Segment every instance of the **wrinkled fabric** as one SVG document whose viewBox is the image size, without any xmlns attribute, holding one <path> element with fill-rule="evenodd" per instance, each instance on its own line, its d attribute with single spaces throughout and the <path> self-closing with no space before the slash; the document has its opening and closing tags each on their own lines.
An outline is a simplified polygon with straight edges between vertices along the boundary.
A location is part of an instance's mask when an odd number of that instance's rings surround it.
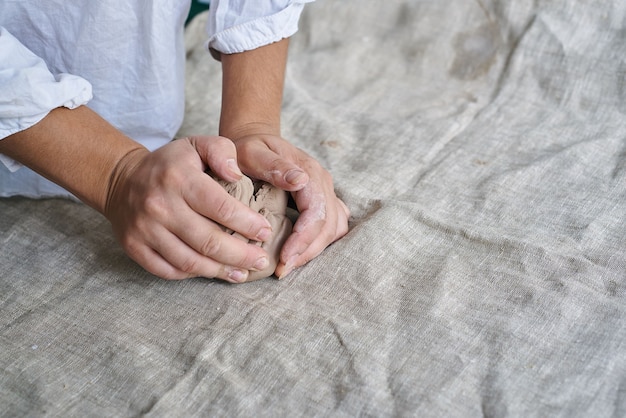
<svg viewBox="0 0 626 418">
<path fill-rule="evenodd" d="M 65 73 L 54 75 L 50 73 L 44 61 L 26 48 L 5 29 L 0 26 L 0 139 L 33 126 L 47 115 L 51 109 L 58 107 L 65 107 L 72 109 L 85 104 L 92 98 L 92 88 L 90 83 L 80 77 Z M 0 160 L 10 172 L 14 172 L 23 166 L 7 156 L 0 154 Z"/>
<path fill-rule="evenodd" d="M 25 129 L 40 121 L 47 114 L 51 108 L 64 107 L 71 109 L 87 103 L 92 97 L 91 85 L 85 79 L 70 74 L 62 73 L 55 76 L 50 73 L 44 61 L 26 48 L 5 29 L 0 27 L 0 94 L 0 139 Z"/>
<path fill-rule="evenodd" d="M 517 1 L 346 0 L 317 2 L 304 8 L 299 31 L 291 40 L 282 119 L 284 136 L 319 160 L 332 173 L 337 190 L 352 211 L 349 234 L 283 280 L 267 279 L 236 286 L 213 280 L 162 281 L 151 276 L 127 258 L 117 244 L 106 221 L 87 207 L 62 200 L 0 199 L 0 416 L 232 416 L 603 417 L 626 416 L 626 132 L 624 74 L 626 7 L 623 2 Z M 187 31 L 187 111 L 180 135 L 217 130 L 220 83 L 219 64 L 206 55 L 204 22 L 198 20 Z"/>
<path fill-rule="evenodd" d="M 297 31 L 299 18 L 305 4 L 315 0 L 284 0 L 262 1 L 212 0 L 207 27 L 209 38 L 207 43 L 208 47 L 222 53 L 230 54 L 255 49 L 261 46 L 269 44 L 291 36 Z"/>
</svg>

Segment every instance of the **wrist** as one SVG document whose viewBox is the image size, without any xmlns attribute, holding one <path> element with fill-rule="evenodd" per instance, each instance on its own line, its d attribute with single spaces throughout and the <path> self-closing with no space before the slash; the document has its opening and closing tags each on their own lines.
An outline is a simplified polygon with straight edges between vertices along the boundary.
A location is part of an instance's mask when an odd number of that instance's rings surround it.
<svg viewBox="0 0 626 418">
<path fill-rule="evenodd" d="M 280 120 L 288 43 L 288 38 L 253 50 L 222 56 L 223 81 L 222 86 L 222 107 L 220 121 L 220 134 L 231 139 L 240 138 L 244 136 L 264 134 L 275 136 L 280 136 Z"/>
<path fill-rule="evenodd" d="M 220 123 L 220 130 L 219 134 L 234 141 L 241 138 L 254 135 L 264 135 L 280 137 L 280 122 L 260 121 L 255 121 L 251 122 L 229 123 Z"/>
<path fill-rule="evenodd" d="M 145 155 L 150 153 L 146 148 L 142 147 L 131 149 L 118 160 L 111 171 L 108 181 L 104 202 L 100 211 L 106 218 L 111 219 L 111 211 L 115 209 L 116 201 L 120 189 L 124 187 L 125 179 L 131 178 Z"/>
</svg>

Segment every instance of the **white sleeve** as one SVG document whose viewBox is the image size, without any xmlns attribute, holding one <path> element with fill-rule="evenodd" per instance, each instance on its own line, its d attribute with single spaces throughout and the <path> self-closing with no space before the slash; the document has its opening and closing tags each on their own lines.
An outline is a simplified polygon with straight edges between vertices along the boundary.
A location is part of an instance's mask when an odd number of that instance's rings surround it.
<svg viewBox="0 0 626 418">
<path fill-rule="evenodd" d="M 87 103 L 92 97 L 92 91 L 91 84 L 81 77 L 63 73 L 55 75 L 51 73 L 42 59 L 38 57 L 22 44 L 4 28 L 0 26 L 0 140 L 10 135 L 28 128 L 40 121 L 52 110 L 58 107 L 74 108 Z M 11 171 L 15 171 L 21 165 L 6 156 L 0 154 L 0 161 L 6 165 Z"/>
<path fill-rule="evenodd" d="M 208 34 L 209 38 L 208 45 L 210 49 L 229 54 L 255 49 L 291 36 L 297 31 L 299 18 L 305 4 L 315 0 L 212 0 L 209 9 Z"/>
</svg>

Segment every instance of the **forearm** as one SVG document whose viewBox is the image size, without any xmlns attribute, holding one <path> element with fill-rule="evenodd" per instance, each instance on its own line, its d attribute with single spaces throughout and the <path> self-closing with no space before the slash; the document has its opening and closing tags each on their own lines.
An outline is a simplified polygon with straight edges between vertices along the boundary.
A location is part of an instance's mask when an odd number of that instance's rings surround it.
<svg viewBox="0 0 626 418">
<path fill-rule="evenodd" d="M 288 45 L 288 38 L 253 50 L 235 54 L 222 54 L 223 81 L 222 106 L 220 125 L 220 135 L 234 139 L 251 134 L 264 134 L 280 136 L 280 118 Z"/>
<path fill-rule="evenodd" d="M 108 191 L 113 173 L 123 157 L 134 151 L 148 152 L 145 148 L 120 132 L 87 107 L 82 106 L 72 110 L 61 108 L 54 109 L 41 121 L 27 129 L 0 140 L 0 152 L 16 160 L 70 191 L 85 203 L 104 213 Z"/>
</svg>

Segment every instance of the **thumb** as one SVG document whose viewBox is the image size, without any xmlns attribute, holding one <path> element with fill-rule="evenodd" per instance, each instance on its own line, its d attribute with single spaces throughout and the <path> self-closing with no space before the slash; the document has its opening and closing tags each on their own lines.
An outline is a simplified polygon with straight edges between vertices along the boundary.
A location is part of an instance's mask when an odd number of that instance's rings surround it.
<svg viewBox="0 0 626 418">
<path fill-rule="evenodd" d="M 239 148 L 239 163 L 242 170 L 251 177 L 261 179 L 268 182 L 281 189 L 292 192 L 300 190 L 305 187 L 309 180 L 308 174 L 298 165 L 277 153 L 260 141 L 247 143 L 245 147 Z"/>
<path fill-rule="evenodd" d="M 214 173 L 219 177 L 227 181 L 232 182 L 239 180 L 243 175 L 237 163 L 237 151 L 235 146 L 232 141 L 224 137 L 218 136 L 194 136 L 187 138 L 195 148 L 198 154 L 202 160 L 210 169 Z"/>
</svg>

